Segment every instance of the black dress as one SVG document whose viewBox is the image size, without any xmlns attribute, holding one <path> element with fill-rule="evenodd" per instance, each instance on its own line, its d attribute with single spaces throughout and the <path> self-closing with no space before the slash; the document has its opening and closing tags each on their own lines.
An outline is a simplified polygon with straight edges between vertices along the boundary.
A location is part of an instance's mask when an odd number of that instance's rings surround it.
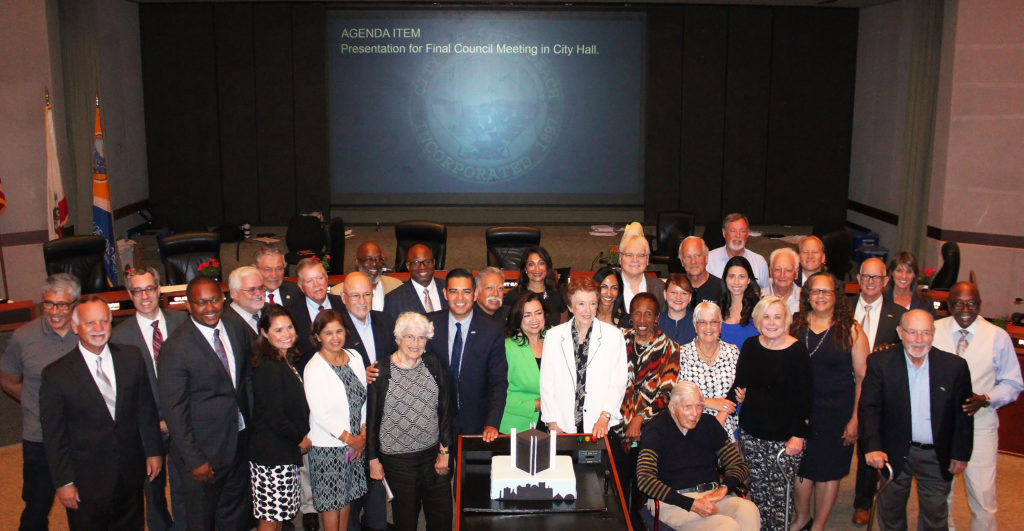
<svg viewBox="0 0 1024 531">
<path fill-rule="evenodd" d="M 844 446 L 842 438 L 846 426 L 852 415 L 855 397 L 855 377 L 850 349 L 839 350 L 832 338 L 834 334 L 827 331 L 817 334 L 805 328 L 797 332 L 796 337 L 802 342 L 806 342 L 811 358 L 813 389 L 811 423 L 811 433 L 806 442 L 805 454 L 798 473 L 800 477 L 819 482 L 838 480 L 848 475 L 854 445 Z"/>
</svg>

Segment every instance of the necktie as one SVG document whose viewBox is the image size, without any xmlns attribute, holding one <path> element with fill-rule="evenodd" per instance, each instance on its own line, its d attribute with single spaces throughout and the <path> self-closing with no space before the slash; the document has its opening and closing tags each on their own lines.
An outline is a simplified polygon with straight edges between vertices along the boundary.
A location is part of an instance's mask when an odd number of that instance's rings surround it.
<svg viewBox="0 0 1024 531">
<path fill-rule="evenodd" d="M 860 323 L 865 333 L 870 335 L 869 327 L 871 322 L 870 315 L 871 305 L 867 304 L 863 306 L 864 310 L 864 314 Z"/>
<path fill-rule="evenodd" d="M 967 338 L 969 332 L 965 329 L 959 329 L 960 337 L 957 343 L 956 350 L 956 354 L 961 357 L 964 357 L 969 344 Z"/>
<path fill-rule="evenodd" d="M 457 404 L 461 407 L 461 402 L 458 395 L 460 371 L 463 345 L 463 341 L 461 329 L 461 323 L 456 322 L 456 331 L 453 342 L 451 357 L 451 369 L 456 389 Z"/>
<path fill-rule="evenodd" d="M 318 312 L 322 312 L 325 309 L 323 305 L 319 305 L 318 308 Z"/>
<path fill-rule="evenodd" d="M 252 313 L 251 316 L 255 323 L 256 328 L 258 331 L 260 321 L 260 317 L 258 313 Z"/>
<path fill-rule="evenodd" d="M 424 294 L 423 305 L 426 313 L 434 312 L 434 308 L 431 299 L 429 295 L 429 286 L 428 288 L 424 288 L 423 293 Z"/>
<path fill-rule="evenodd" d="M 116 395 L 111 381 L 104 371 L 102 365 L 102 356 L 97 356 L 96 361 L 96 368 L 97 384 L 111 417 L 115 419 L 116 399 Z"/>
<path fill-rule="evenodd" d="M 229 363 L 223 343 L 220 337 L 220 329 L 214 329 L 214 349 L 217 356 L 230 379 L 231 377 L 231 373 Z"/>
<path fill-rule="evenodd" d="M 220 337 L 220 329 L 214 329 L 214 349 L 217 356 L 221 362 L 230 380 L 232 380 L 232 384 L 234 384 L 229 366 L 229 363 L 223 343 Z M 244 418 L 239 408 L 238 415 L 239 431 L 243 430 L 245 426 Z"/>
<path fill-rule="evenodd" d="M 153 330 L 152 339 L 152 343 L 153 359 L 155 363 L 157 359 L 164 340 L 162 333 L 159 327 L 159 320 L 155 320 L 152 324 Z"/>
<path fill-rule="evenodd" d="M 270 305 L 271 304 L 275 304 L 274 298 L 274 294 L 272 293 L 268 293 L 268 297 Z"/>
</svg>

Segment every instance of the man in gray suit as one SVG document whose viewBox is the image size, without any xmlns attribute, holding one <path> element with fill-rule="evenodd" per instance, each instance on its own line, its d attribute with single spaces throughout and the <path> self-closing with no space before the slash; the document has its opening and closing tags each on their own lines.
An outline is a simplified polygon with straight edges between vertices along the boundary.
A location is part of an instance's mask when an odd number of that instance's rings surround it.
<svg viewBox="0 0 1024 531">
<path fill-rule="evenodd" d="M 224 297 L 217 282 L 211 278 L 199 276 L 190 281 L 186 291 L 189 317 L 164 343 L 158 361 L 160 399 L 170 438 L 170 461 L 182 483 L 188 529 L 240 531 L 248 528 L 251 518 L 246 429 L 248 410 L 247 375 L 251 351 L 244 324 L 221 319 L 224 309 Z"/>
<path fill-rule="evenodd" d="M 158 385 L 157 360 L 164 341 L 185 321 L 187 315 L 179 311 L 162 312 L 160 305 L 160 276 L 155 268 L 148 266 L 130 271 L 126 276 L 127 290 L 135 308 L 136 314 L 114 327 L 111 339 L 112 343 L 135 346 L 143 354 L 149 383 L 156 404 L 163 441 L 163 457 L 165 460 L 169 442 L 167 428 L 160 405 Z M 173 524 L 165 493 L 168 479 L 168 472 L 165 465 L 159 475 L 145 485 L 146 521 L 148 529 L 156 531 L 171 529 Z M 170 475 L 170 488 L 174 515 L 184 523 L 184 502 L 180 482 L 176 476 Z"/>
</svg>

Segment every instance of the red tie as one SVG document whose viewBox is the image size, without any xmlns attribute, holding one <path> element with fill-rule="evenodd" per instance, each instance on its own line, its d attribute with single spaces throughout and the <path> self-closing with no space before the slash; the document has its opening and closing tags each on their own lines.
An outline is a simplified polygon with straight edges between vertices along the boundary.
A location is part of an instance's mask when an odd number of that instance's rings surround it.
<svg viewBox="0 0 1024 531">
<path fill-rule="evenodd" d="M 271 304 L 275 304 L 274 298 L 274 294 L 272 293 L 268 293 L 269 303 Z"/>
<path fill-rule="evenodd" d="M 152 323 L 153 330 L 152 343 L 153 357 L 154 361 L 156 361 L 163 343 L 164 339 L 159 327 L 159 320 L 154 320 Z"/>
</svg>

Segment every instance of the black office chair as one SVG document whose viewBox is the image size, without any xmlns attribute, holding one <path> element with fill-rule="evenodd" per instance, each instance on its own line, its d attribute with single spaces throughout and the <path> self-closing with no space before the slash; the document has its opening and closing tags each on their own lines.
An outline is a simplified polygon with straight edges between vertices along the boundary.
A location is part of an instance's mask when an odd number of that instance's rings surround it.
<svg viewBox="0 0 1024 531">
<path fill-rule="evenodd" d="M 328 251 L 331 257 L 328 275 L 339 275 L 344 273 L 344 265 L 346 232 L 345 225 L 341 217 L 336 217 L 331 219 L 327 228 L 329 246 Z"/>
<path fill-rule="evenodd" d="M 487 252 L 487 265 L 499 268 L 503 270 L 518 270 L 523 252 L 528 248 L 540 245 L 541 232 L 538 228 L 526 226 L 498 226 L 489 228 L 485 232 L 485 236 Z"/>
<path fill-rule="evenodd" d="M 959 273 L 960 263 L 960 250 L 957 242 L 948 241 L 941 246 L 941 254 L 943 261 L 942 265 L 933 278 L 929 289 L 934 290 L 949 290 L 957 281 Z"/>
<path fill-rule="evenodd" d="M 693 234 L 694 217 L 692 213 L 673 211 L 659 212 L 657 221 L 656 250 L 652 244 L 652 250 L 649 262 L 653 264 L 667 264 L 669 273 L 680 273 L 684 271 L 683 267 L 678 257 L 679 246 L 684 239 Z"/>
<path fill-rule="evenodd" d="M 445 260 L 447 236 L 447 226 L 437 222 L 417 220 L 399 222 L 395 227 L 395 233 L 397 245 L 394 261 L 394 267 L 396 272 L 407 272 L 406 257 L 409 249 L 416 244 L 423 244 L 431 249 L 435 263 L 435 270 L 445 270 Z"/>
<path fill-rule="evenodd" d="M 850 231 L 845 229 L 841 229 L 828 233 L 821 237 L 823 243 L 828 271 L 840 280 L 845 282 L 852 268 L 854 234 Z"/>
<path fill-rule="evenodd" d="M 725 245 L 725 240 L 722 232 L 722 228 L 720 222 L 713 222 L 705 225 L 705 229 L 702 235 L 702 238 L 709 249 L 715 249 Z"/>
<path fill-rule="evenodd" d="M 165 268 L 165 274 L 164 285 L 170 285 L 185 284 L 198 275 L 198 267 L 203 263 L 212 259 L 220 260 L 220 241 L 218 235 L 212 232 L 187 232 L 178 234 L 169 235 L 158 239 L 158 245 Z"/>
<path fill-rule="evenodd" d="M 285 255 L 285 260 L 288 265 L 294 265 L 304 258 L 314 256 L 321 258 L 326 252 L 328 241 L 323 222 L 318 217 L 305 215 L 298 215 L 289 219 L 285 240 L 288 251 Z"/>
<path fill-rule="evenodd" d="M 76 277 L 80 282 L 83 294 L 103 292 L 110 289 L 107 279 L 104 262 L 104 255 L 106 247 L 106 239 L 101 236 L 90 234 L 86 235 L 69 236 L 48 241 L 43 244 L 44 261 L 47 275 L 59 273 L 69 273 Z"/>
</svg>

